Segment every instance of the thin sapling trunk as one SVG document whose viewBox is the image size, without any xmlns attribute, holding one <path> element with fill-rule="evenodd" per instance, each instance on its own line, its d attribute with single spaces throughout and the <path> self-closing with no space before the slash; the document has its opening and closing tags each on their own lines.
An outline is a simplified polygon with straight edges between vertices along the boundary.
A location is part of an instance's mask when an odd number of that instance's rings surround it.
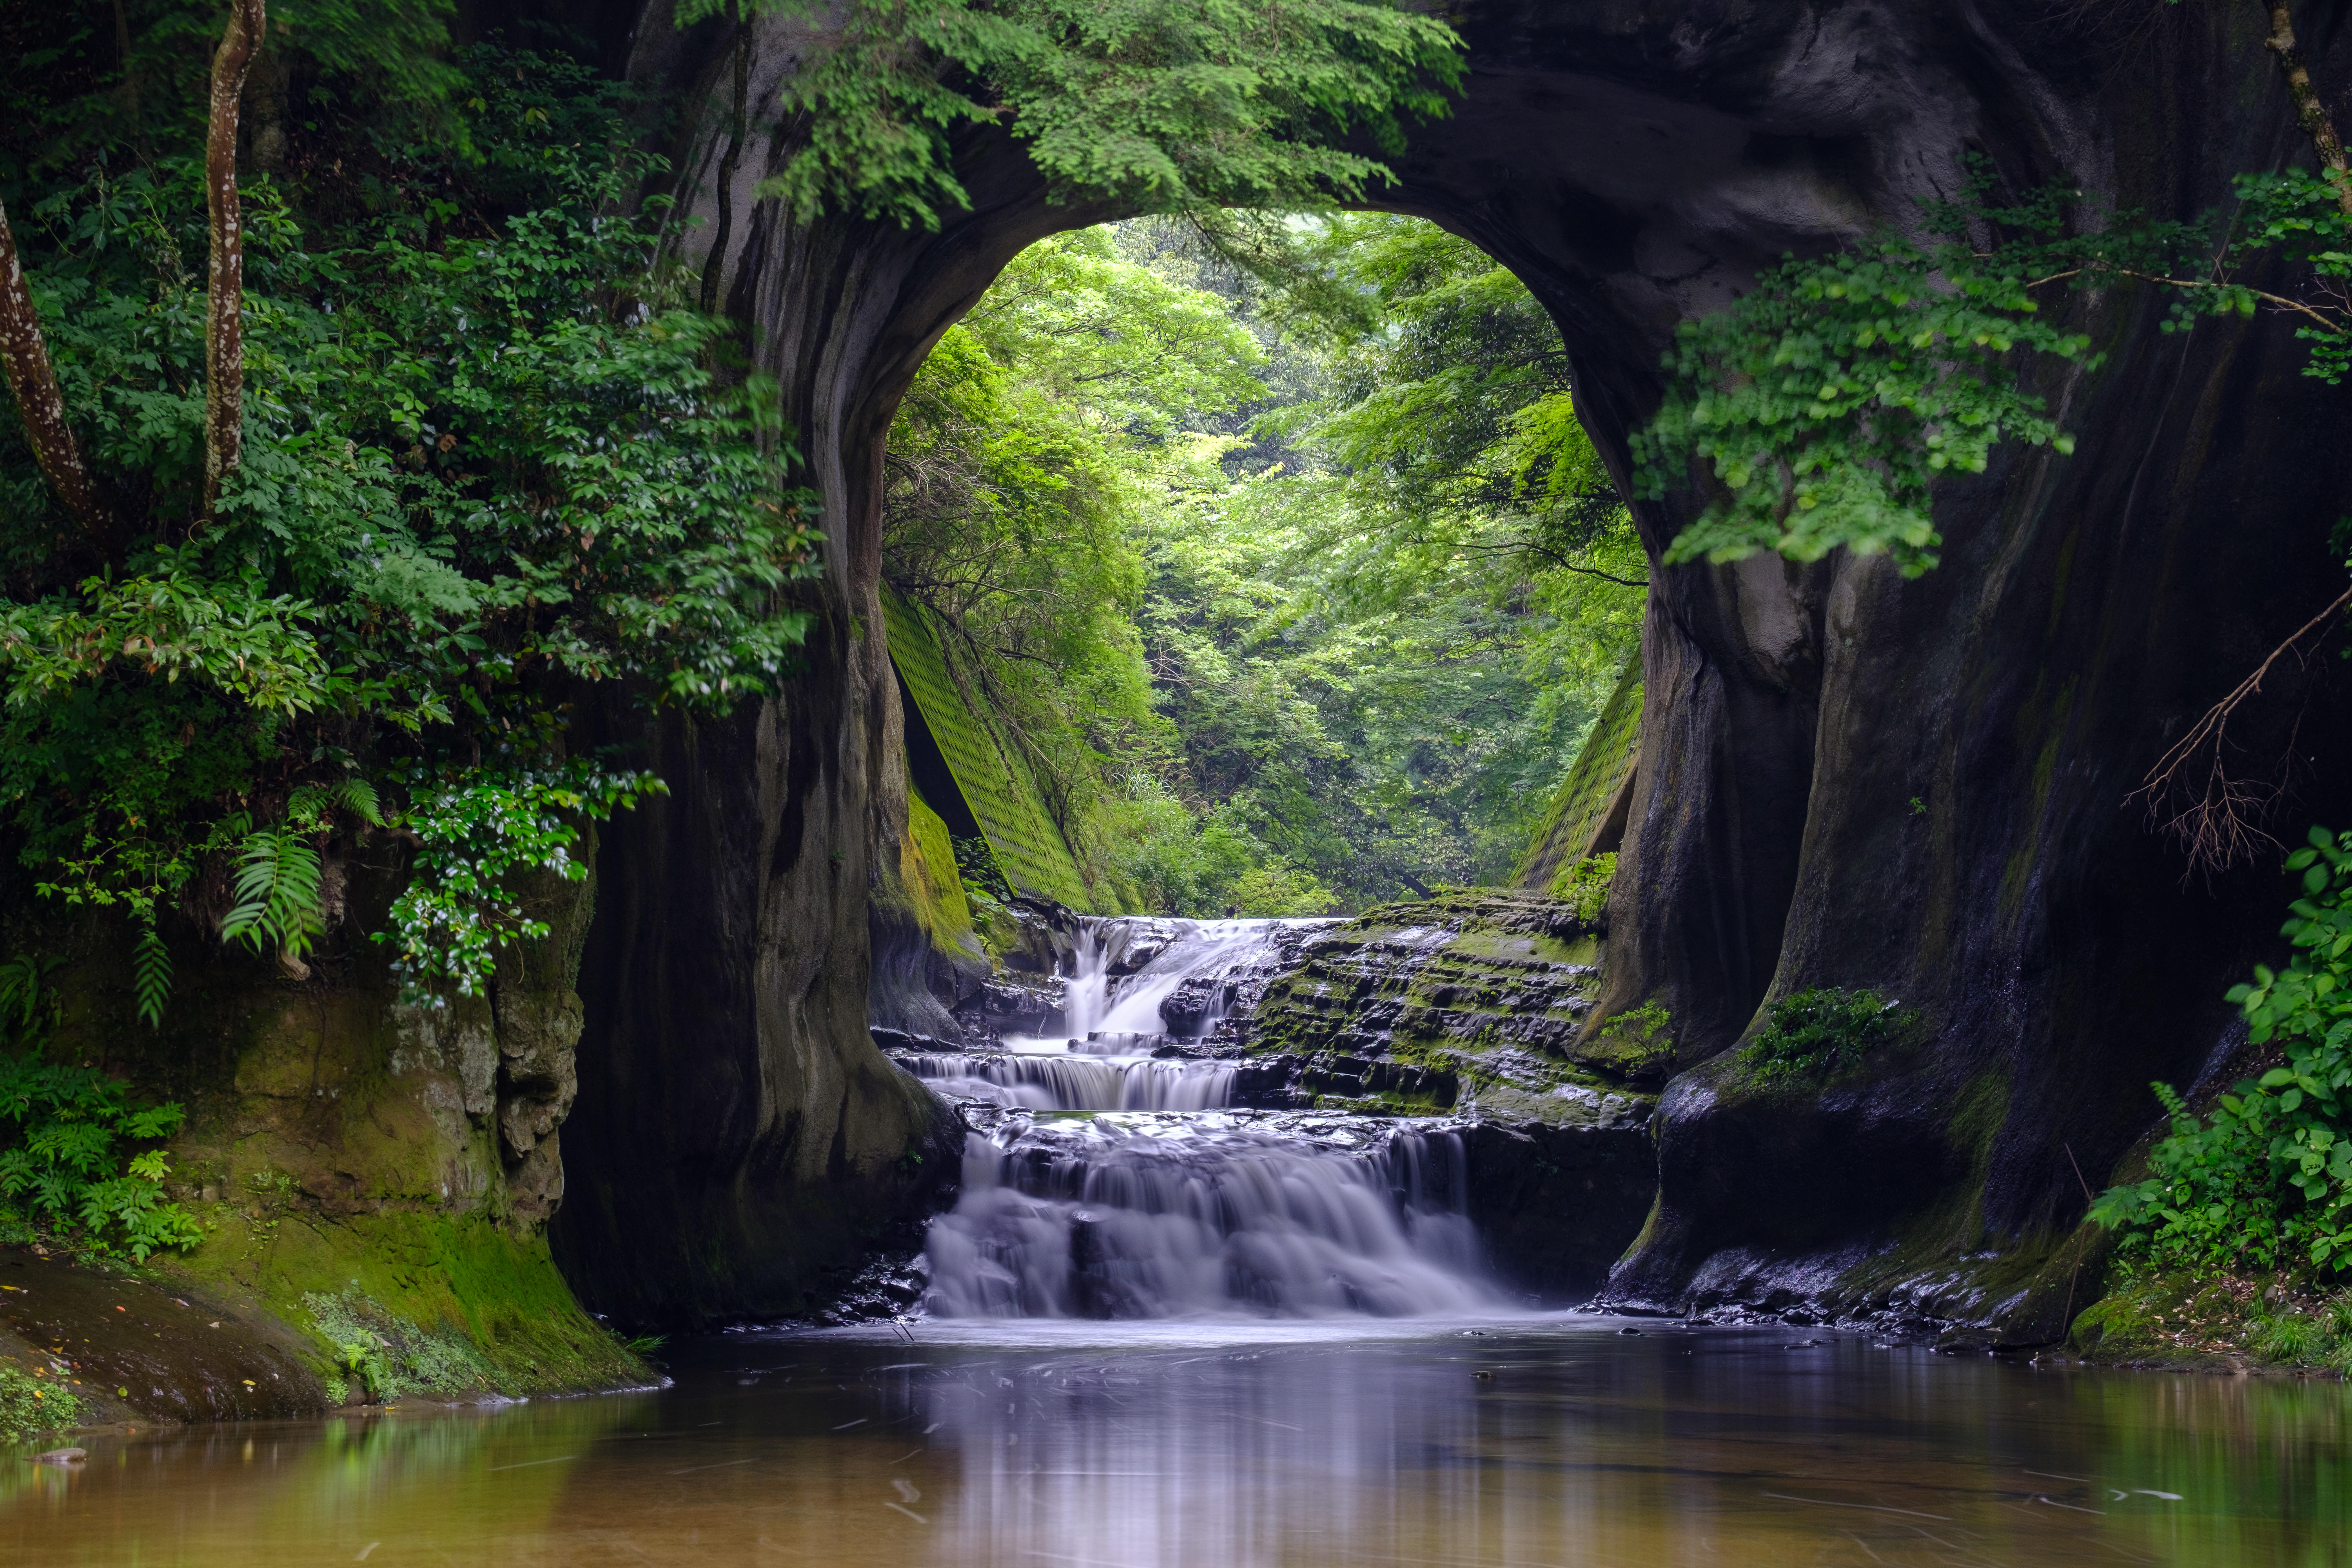
<svg viewBox="0 0 2352 1568">
<path fill-rule="evenodd" d="M 93 537 L 104 537 L 104 520 L 93 483 L 67 420 L 64 404 L 4 206 L 0 206 L 0 361 L 37 464 L 58 496 Z"/>
<path fill-rule="evenodd" d="M 242 351 L 241 324 L 243 237 L 236 174 L 239 105 L 246 79 L 267 27 L 266 0 L 233 0 L 227 28 L 212 65 L 205 176 L 210 229 L 206 346 L 206 393 L 204 516 L 212 516 L 223 488 L 241 458 Z"/>
</svg>

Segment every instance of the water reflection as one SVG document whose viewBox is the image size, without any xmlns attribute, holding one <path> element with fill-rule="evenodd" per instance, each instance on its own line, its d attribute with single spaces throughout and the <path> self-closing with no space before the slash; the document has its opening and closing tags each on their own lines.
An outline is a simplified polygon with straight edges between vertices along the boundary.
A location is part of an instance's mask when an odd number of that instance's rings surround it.
<svg viewBox="0 0 2352 1568">
<path fill-rule="evenodd" d="M 674 1389 L 655 1394 L 89 1439 L 90 1463 L 74 1473 L 12 1462 L 0 1487 L 0 1562 L 158 1563 L 721 1563 L 1243 1568 L 1368 1563 L 1476 1565 L 2241 1563 L 2339 1564 L 2352 1555 L 2343 1388 L 2335 1384 L 2043 1371 L 1837 1339 L 1811 1346 L 1789 1331 L 1618 1334 L 1615 1324 L 1554 1320 L 1469 1331 L 1456 1325 L 927 1325 L 914 1340 L 738 1336 L 687 1348 Z"/>
</svg>

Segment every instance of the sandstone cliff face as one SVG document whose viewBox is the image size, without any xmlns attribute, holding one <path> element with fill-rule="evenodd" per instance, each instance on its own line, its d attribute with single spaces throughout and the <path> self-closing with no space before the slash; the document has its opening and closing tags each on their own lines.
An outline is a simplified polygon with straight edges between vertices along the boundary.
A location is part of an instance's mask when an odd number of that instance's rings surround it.
<svg viewBox="0 0 2352 1568">
<path fill-rule="evenodd" d="M 2270 320 L 2160 335 L 2160 303 L 2121 290 L 2074 306 L 2108 360 L 2041 386 L 2082 440 L 2075 458 L 2017 452 L 1942 497 L 1945 566 L 1911 583 L 1877 560 L 1654 568 L 1641 752 L 1598 1019 L 1647 1002 L 1666 1009 L 1679 1079 L 1664 1102 L 1660 1205 L 1617 1281 L 1627 1299 L 1672 1304 L 1699 1279 L 1805 1277 L 1903 1240 L 1918 1259 L 2045 1248 L 2082 1211 L 2075 1162 L 2096 1182 L 2150 1118 L 2148 1078 L 2191 1079 L 2223 1031 L 2225 984 L 2272 941 L 2283 889 L 2266 867 L 2195 886 L 2122 799 L 2171 736 L 2336 590 L 2326 528 L 2346 508 L 2344 465 L 2328 459 L 2345 396 L 2300 377 L 2301 346 Z M 892 1211 L 895 1189 L 874 1173 L 918 1139 L 925 1111 L 864 1041 L 867 900 L 902 830 L 895 693 L 880 649 L 877 481 L 888 412 L 929 344 L 1023 245 L 1110 213 L 1051 209 L 1015 147 L 976 136 L 963 159 L 975 205 L 935 236 L 790 222 L 754 189 L 777 164 L 772 91 L 799 44 L 790 23 L 675 30 L 658 4 L 636 18 L 629 73 L 700 114 L 676 148 L 697 266 L 785 385 L 832 537 L 826 630 L 798 688 L 767 712 L 718 733 L 666 729 L 653 744 L 679 796 L 608 837 L 561 1243 L 581 1279 L 651 1278 L 678 1215 L 728 1215 L 692 1236 L 787 1251 L 752 1272 L 781 1283 Z M 2305 158 L 2252 8 L 1711 0 L 1671 6 L 1498 2 L 1464 11 L 1473 68 L 1457 113 L 1417 135 L 1383 204 L 1443 222 L 1515 268 L 1565 330 L 1587 424 L 1610 455 L 1656 403 L 1658 357 L 1677 321 L 1722 302 L 1783 250 L 1825 247 L 1956 187 L 1964 153 L 1982 151 L 2019 187 L 2057 179 L 2172 215 L 2221 201 L 2231 174 Z M 1719 1089 L 1716 1059 L 1770 995 L 1813 984 L 1877 987 L 1928 1016 L 1934 1043 L 1898 1072 L 1801 1116 Z M 2252 758 L 2297 757 L 2287 822 L 2345 819 L 2342 690 L 2295 671 L 2243 733 Z M 2352 37 L 2334 14 L 2305 17 L 2305 44 L 2322 84 L 2352 83 Z M 1661 549 L 1693 510 L 1689 496 L 1638 510 L 1645 538 Z M 760 1294 L 719 1269 L 698 1299 L 718 1304 Z M 746 50 L 749 120 L 730 110 L 736 49 Z"/>
</svg>

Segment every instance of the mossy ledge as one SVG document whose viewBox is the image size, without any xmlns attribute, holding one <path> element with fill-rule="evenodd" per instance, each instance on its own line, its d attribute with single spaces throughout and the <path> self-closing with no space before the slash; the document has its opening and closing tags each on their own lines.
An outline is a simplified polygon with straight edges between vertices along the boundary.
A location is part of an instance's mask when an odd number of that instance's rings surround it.
<svg viewBox="0 0 2352 1568">
<path fill-rule="evenodd" d="M 1638 1231 L 1655 1194 L 1656 1160 L 1648 1128 L 1655 1099 L 1585 1047 L 1599 983 L 1600 928 L 1564 901 L 1528 892 L 1462 889 L 1424 900 L 1381 906 L 1301 942 L 1291 967 L 1268 980 L 1240 1034 L 1251 1058 L 1242 1083 L 1257 1099 L 1379 1114 L 1451 1116 L 1461 1133 L 1471 1175 L 1467 1206 L 1500 1273 L 1538 1300 L 1567 1301 L 1588 1296 Z"/>
<path fill-rule="evenodd" d="M 191 945 L 174 953 L 178 983 L 159 1030 L 137 1019 L 124 946 L 100 918 L 10 921 L 7 946 L 63 960 L 51 977 L 64 1007 L 51 1051 L 127 1078 L 142 1095 L 184 1102 L 188 1121 L 171 1144 L 168 1191 L 205 1229 L 198 1247 L 110 1272 L 249 1331 L 298 1360 L 311 1381 L 307 1394 L 262 1410 L 220 1408 L 173 1384 L 168 1363 L 122 1402 L 152 1421 L 300 1412 L 342 1379 L 344 1352 L 321 1332 L 303 1298 L 360 1291 L 407 1331 L 464 1342 L 482 1369 L 464 1385 L 420 1390 L 427 1397 L 458 1398 L 612 1389 L 652 1381 L 649 1366 L 583 1310 L 551 1258 L 543 1226 L 563 1194 L 560 1134 L 577 1082 L 571 1056 L 582 1022 L 573 980 L 593 889 L 550 877 L 524 894 L 551 936 L 504 955 L 489 995 L 406 1006 L 376 949 L 349 932 L 375 927 L 363 905 L 388 901 L 395 877 L 359 875 L 352 889 L 363 918 L 332 931 L 300 982 L 239 949 Z M 71 1322 L 39 1331 L 70 1337 Z"/>
</svg>

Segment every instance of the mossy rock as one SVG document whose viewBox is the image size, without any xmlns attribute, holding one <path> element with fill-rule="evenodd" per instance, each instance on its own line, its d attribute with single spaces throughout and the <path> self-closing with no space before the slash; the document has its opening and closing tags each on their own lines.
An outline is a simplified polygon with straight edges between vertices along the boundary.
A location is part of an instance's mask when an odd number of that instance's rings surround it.
<svg viewBox="0 0 2352 1568">
<path fill-rule="evenodd" d="M 1621 1079 L 1592 1071 L 1577 1058 L 1576 1045 L 1599 990 L 1598 932 L 1568 904 L 1538 894 L 1496 889 L 1447 889 L 1428 900 L 1383 905 L 1319 932 L 1303 945 L 1297 968 L 1268 984 L 1244 1034 L 1252 1053 L 1300 1058 L 1300 1087 L 1335 1108 L 1403 1112 L 1449 1109 L 1470 1100 L 1534 1119 L 1572 1121 L 1634 1115 L 1638 1108 Z"/>
</svg>

